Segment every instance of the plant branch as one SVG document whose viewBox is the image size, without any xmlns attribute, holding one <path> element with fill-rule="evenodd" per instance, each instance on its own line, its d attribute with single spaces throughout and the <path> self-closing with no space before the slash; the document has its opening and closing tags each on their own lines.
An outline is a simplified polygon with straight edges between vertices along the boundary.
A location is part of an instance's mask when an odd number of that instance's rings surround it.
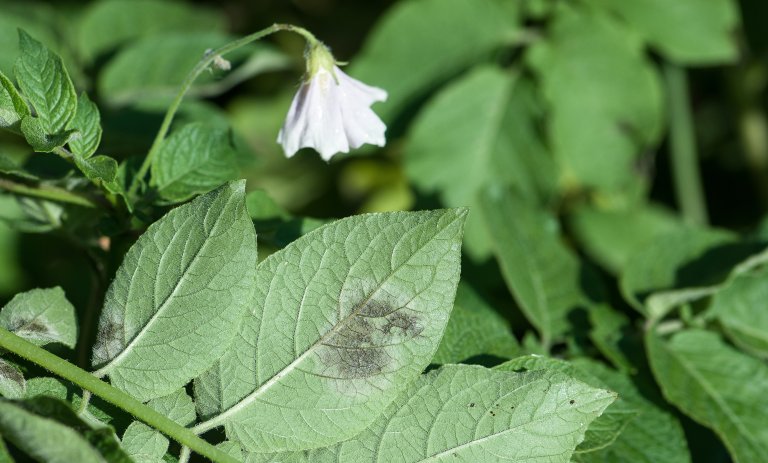
<svg viewBox="0 0 768 463">
<path fill-rule="evenodd" d="M 217 463 L 238 463 L 235 459 L 194 434 L 192 431 L 182 426 L 135 399 L 129 395 L 98 379 L 90 373 L 0 327 L 0 347 L 16 354 L 66 379 L 108 402 L 126 411 L 141 421 L 165 434 L 170 438 Z"/>
<path fill-rule="evenodd" d="M 134 197 L 140 183 L 148 173 L 152 160 L 166 136 L 175 115 L 179 108 L 184 97 L 190 89 L 195 80 L 218 58 L 243 46 L 279 31 L 292 31 L 301 35 L 311 43 L 318 41 L 309 31 L 299 27 L 287 24 L 274 24 L 269 27 L 219 47 L 206 53 L 185 78 L 176 96 L 169 107 L 149 151 L 132 182 L 128 192 L 128 197 Z"/>
<path fill-rule="evenodd" d="M 695 137 L 690 105 L 688 84 L 685 70 L 671 63 L 665 63 L 664 67 L 667 89 L 670 120 L 670 137 L 672 172 L 677 200 L 683 216 L 689 223 L 705 225 L 708 221 L 706 205 L 699 168 Z"/>
<path fill-rule="evenodd" d="M 0 178 L 0 190 L 5 190 L 15 194 L 77 205 L 90 208 L 97 208 L 101 206 L 94 201 L 84 196 L 60 188 L 49 186 L 39 185 L 35 187 L 20 183 L 17 183 L 4 178 Z"/>
</svg>

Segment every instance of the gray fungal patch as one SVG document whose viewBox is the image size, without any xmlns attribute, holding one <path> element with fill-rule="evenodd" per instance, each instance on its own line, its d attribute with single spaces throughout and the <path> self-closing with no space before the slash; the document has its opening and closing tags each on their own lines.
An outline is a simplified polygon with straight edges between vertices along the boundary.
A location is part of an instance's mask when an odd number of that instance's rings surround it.
<svg viewBox="0 0 768 463">
<path fill-rule="evenodd" d="M 385 299 L 369 299 L 357 305 L 358 309 L 340 323 L 335 330 L 323 343 L 319 358 L 322 364 L 322 375 L 337 379 L 361 379 L 373 377 L 384 373 L 396 361 L 397 345 L 420 334 L 424 329 L 421 319 L 418 315 L 406 312 L 407 308 L 394 305 Z"/>
<path fill-rule="evenodd" d="M 20 319 L 15 321 L 13 325 L 10 327 L 10 331 L 17 333 L 15 334 L 23 333 L 35 338 L 42 337 L 49 337 L 55 334 L 51 330 L 47 325 L 34 318 L 29 320 Z"/>
<path fill-rule="evenodd" d="M 94 346 L 93 355 L 93 364 L 100 365 L 109 361 L 118 355 L 125 346 L 124 337 L 124 325 L 108 319 L 104 322 L 99 324 L 97 335 L 97 340 Z"/>
</svg>

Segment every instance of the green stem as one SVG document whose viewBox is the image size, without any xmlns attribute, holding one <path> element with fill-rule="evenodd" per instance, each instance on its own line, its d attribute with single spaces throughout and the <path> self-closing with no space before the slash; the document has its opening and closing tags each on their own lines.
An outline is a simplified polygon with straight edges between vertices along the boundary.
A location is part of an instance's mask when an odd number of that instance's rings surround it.
<svg viewBox="0 0 768 463">
<path fill-rule="evenodd" d="M 210 67 L 216 58 L 224 55 L 261 38 L 279 31 L 291 31 L 300 34 L 311 44 L 318 43 L 317 39 L 308 30 L 288 24 L 272 24 L 274 25 L 224 45 L 205 54 L 185 78 L 176 96 L 169 107 L 149 151 L 132 182 L 128 192 L 128 197 L 134 197 L 140 183 L 148 173 L 152 160 L 166 136 L 175 115 L 184 97 L 200 74 Z"/>
<path fill-rule="evenodd" d="M 5 190 L 15 194 L 33 197 L 60 202 L 68 203 L 90 208 L 98 208 L 99 204 L 88 198 L 66 190 L 55 187 L 40 185 L 35 187 L 24 184 L 14 182 L 7 179 L 0 178 L 0 190 Z"/>
<path fill-rule="evenodd" d="M 217 463 L 238 463 L 235 459 L 225 453 L 199 437 L 191 431 L 166 417 L 127 394 L 98 379 L 90 373 L 43 349 L 0 327 L 0 347 L 16 354 L 66 379 L 108 402 L 126 411 L 141 421 L 165 434 L 172 439 Z"/>
<path fill-rule="evenodd" d="M 672 171 L 677 200 L 685 219 L 690 223 L 705 225 L 708 221 L 706 206 L 699 168 L 695 137 L 690 105 L 687 79 L 684 69 L 670 63 L 665 63 L 664 70 L 667 86 L 670 121 L 670 136 Z"/>
</svg>

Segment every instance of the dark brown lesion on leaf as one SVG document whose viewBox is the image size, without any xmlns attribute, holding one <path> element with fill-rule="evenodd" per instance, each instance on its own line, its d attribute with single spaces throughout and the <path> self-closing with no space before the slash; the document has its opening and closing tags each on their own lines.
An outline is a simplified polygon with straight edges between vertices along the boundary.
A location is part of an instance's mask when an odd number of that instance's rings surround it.
<svg viewBox="0 0 768 463">
<path fill-rule="evenodd" d="M 0 360 L 0 377 L 14 382 L 18 384 L 23 384 L 24 380 L 23 376 L 19 370 L 9 363 L 4 361 Z"/>
<path fill-rule="evenodd" d="M 385 297 L 368 298 L 356 305 L 351 314 L 336 327 L 336 331 L 326 339 L 320 358 L 325 367 L 323 374 L 333 378 L 346 379 L 356 379 L 372 377 L 381 374 L 393 361 L 393 346 L 420 335 L 424 329 L 422 318 L 408 309 L 407 305 L 402 306 Z"/>
</svg>

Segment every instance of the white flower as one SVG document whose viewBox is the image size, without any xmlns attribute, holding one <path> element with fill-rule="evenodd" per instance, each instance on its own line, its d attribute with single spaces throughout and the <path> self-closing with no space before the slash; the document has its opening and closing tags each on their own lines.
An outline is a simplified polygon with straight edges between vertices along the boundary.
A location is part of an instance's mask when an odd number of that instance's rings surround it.
<svg viewBox="0 0 768 463">
<path fill-rule="evenodd" d="M 293 100 L 284 124 L 279 133 L 277 140 L 283 147 L 287 157 L 291 157 L 301 148 L 310 147 L 318 151 L 323 159 L 328 161 L 338 152 L 345 153 L 366 143 L 384 147 L 386 126 L 370 108 L 373 103 L 386 100 L 387 92 L 379 88 L 369 86 L 345 74 L 336 64 L 331 54 L 323 44 L 318 42 L 310 45 L 307 61 L 307 76 Z"/>
</svg>

